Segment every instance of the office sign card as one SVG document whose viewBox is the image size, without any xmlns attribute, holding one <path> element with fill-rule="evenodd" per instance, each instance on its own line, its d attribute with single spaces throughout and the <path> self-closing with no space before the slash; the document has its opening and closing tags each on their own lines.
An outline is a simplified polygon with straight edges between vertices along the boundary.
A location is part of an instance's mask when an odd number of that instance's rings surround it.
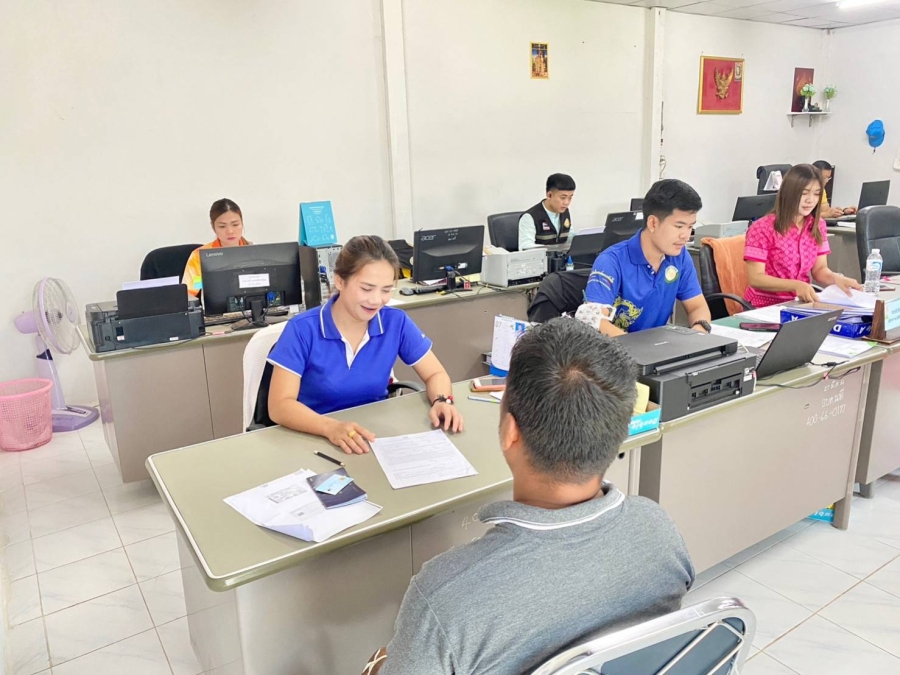
<svg viewBox="0 0 900 675">
<path fill-rule="evenodd" d="M 300 203 L 300 223 L 299 244 L 313 247 L 337 244 L 337 237 L 332 208 L 330 201 Z"/>
</svg>

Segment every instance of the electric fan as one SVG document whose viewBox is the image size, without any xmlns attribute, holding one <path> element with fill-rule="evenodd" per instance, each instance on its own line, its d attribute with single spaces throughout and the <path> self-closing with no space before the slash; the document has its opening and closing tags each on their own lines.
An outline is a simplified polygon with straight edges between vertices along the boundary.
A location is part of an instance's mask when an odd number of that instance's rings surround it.
<svg viewBox="0 0 900 675">
<path fill-rule="evenodd" d="M 62 354 L 70 354 L 80 346 L 77 331 L 78 310 L 75 299 L 69 288 L 62 280 L 46 277 L 36 284 L 33 293 L 33 311 L 21 313 L 13 322 L 22 334 L 35 334 L 37 369 L 39 376 L 52 381 L 52 419 L 54 432 L 74 431 L 88 425 L 99 417 L 97 408 L 82 406 L 71 406 L 66 404 L 51 349 Z"/>
</svg>

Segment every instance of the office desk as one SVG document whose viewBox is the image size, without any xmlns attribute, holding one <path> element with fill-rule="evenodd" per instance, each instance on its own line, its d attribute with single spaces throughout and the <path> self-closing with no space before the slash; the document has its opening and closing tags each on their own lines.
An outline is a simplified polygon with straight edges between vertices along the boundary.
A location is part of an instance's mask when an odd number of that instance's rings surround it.
<svg viewBox="0 0 900 675">
<path fill-rule="evenodd" d="M 887 357 L 872 366 L 867 405 L 856 475 L 856 480 L 860 485 L 860 493 L 867 498 L 873 498 L 875 481 L 883 476 L 900 468 L 900 423 L 897 416 L 900 409 L 900 344 L 882 347 L 887 351 Z"/>
<path fill-rule="evenodd" d="M 640 494 L 656 500 L 670 514 L 684 537 L 697 571 L 705 570 L 824 507 L 836 503 L 835 527 L 847 528 L 871 366 L 885 355 L 885 350 L 877 347 L 835 369 L 831 380 L 822 380 L 822 368 L 804 367 L 767 379 L 748 396 L 660 425 L 661 439 L 641 450 Z M 770 384 L 807 388 L 786 389 L 761 385 Z"/>
<path fill-rule="evenodd" d="M 177 524 L 190 632 L 197 657 L 206 671 L 232 664 L 233 675 L 315 675 L 360 672 L 368 656 L 391 637 L 394 619 L 411 576 L 432 556 L 479 536 L 487 529 L 473 517 L 482 504 L 510 497 L 511 477 L 496 440 L 500 406 L 467 400 L 468 383 L 458 383 L 453 389 L 467 429 L 451 439 L 478 471 L 477 476 L 393 491 L 373 455 L 343 456 L 348 471 L 384 510 L 377 516 L 322 543 L 308 543 L 253 525 L 221 500 L 226 497 L 297 470 L 331 471 L 335 466 L 313 455 L 314 449 L 340 456 L 325 440 L 277 427 L 152 456 L 147 463 L 152 477 Z M 382 436 L 429 430 L 425 395 L 413 394 L 336 414 L 337 419 L 353 419 Z M 659 436 L 653 432 L 628 440 L 608 477 L 625 491 L 633 453 Z"/>
<path fill-rule="evenodd" d="M 831 248 L 831 252 L 828 257 L 829 269 L 862 282 L 861 272 L 857 250 L 855 223 L 849 222 L 842 225 L 830 225 L 826 228 L 829 235 L 829 244 Z"/>
<path fill-rule="evenodd" d="M 80 326 L 79 336 L 93 365 L 105 438 L 125 482 L 148 478 L 144 462 L 151 454 L 242 433 L 242 361 L 244 349 L 257 329 L 227 333 L 228 326 L 210 327 L 209 334 L 190 341 L 99 353 L 95 351 L 86 326 Z M 494 316 L 501 313 L 525 319 L 528 302 L 526 295 L 536 284 L 506 290 L 481 287 L 471 292 L 443 295 L 401 296 L 398 290 L 410 283 L 402 280 L 394 294 L 394 300 L 434 342 L 434 349 L 454 382 L 487 374 L 482 354 L 490 350 Z M 416 379 L 413 371 L 398 361 L 395 372 L 399 379 Z"/>
</svg>

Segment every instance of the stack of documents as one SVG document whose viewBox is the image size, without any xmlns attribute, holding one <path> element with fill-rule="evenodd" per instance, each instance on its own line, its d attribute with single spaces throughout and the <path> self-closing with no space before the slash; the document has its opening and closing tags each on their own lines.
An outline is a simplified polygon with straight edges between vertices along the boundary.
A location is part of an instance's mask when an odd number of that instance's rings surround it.
<svg viewBox="0 0 900 675">
<path fill-rule="evenodd" d="M 377 514 L 383 508 L 366 500 L 339 508 L 327 510 L 306 480 L 316 475 L 313 471 L 301 470 L 225 499 L 226 503 L 257 525 L 307 541 L 321 542 L 342 531 L 363 522 Z"/>
<path fill-rule="evenodd" d="M 766 307 L 746 311 L 736 315 L 742 322 L 775 323 L 781 323 L 781 305 L 773 305 Z"/>
<path fill-rule="evenodd" d="M 849 359 L 859 355 L 867 351 L 873 347 L 875 344 L 864 340 L 851 339 L 828 335 L 820 348 L 819 352 L 830 355 L 842 357 Z"/>
<path fill-rule="evenodd" d="M 441 429 L 429 432 L 393 437 L 378 438 L 370 444 L 374 453 L 392 487 L 397 489 L 477 475 L 476 470 L 450 440 Z"/>
<path fill-rule="evenodd" d="M 749 348 L 758 348 L 772 341 L 776 333 L 772 332 L 755 332 L 719 325 L 714 323 L 712 326 L 712 333 L 716 335 L 736 340 L 740 344 Z"/>
<path fill-rule="evenodd" d="M 818 294 L 819 302 L 838 306 L 843 308 L 843 317 L 858 316 L 870 316 L 874 313 L 876 301 L 876 296 L 850 289 L 850 297 L 836 286 L 833 285 L 826 288 Z"/>
</svg>

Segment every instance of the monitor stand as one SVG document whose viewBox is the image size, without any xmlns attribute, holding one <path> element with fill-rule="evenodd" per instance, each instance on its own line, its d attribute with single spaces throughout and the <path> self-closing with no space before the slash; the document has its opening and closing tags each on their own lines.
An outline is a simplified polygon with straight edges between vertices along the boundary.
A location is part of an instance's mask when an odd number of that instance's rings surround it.
<svg viewBox="0 0 900 675">
<path fill-rule="evenodd" d="M 233 324 L 231 330 L 236 331 L 245 330 L 255 328 L 263 328 L 269 325 L 265 320 L 263 316 L 263 301 L 260 299 L 255 299 L 250 301 L 251 317 L 249 320 L 243 319 Z"/>
</svg>

